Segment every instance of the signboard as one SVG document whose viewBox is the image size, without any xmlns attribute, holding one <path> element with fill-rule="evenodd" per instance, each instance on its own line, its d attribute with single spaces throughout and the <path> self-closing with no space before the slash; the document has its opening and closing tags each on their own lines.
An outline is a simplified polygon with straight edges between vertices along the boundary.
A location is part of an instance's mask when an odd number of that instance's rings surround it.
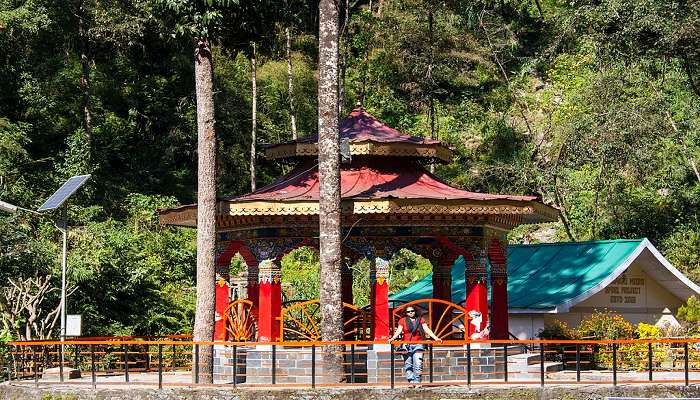
<svg viewBox="0 0 700 400">
<path fill-rule="evenodd" d="M 626 304 L 643 304 L 640 298 L 643 294 L 645 285 L 645 279 L 642 277 L 627 276 L 627 274 L 623 274 L 614 281 L 604 290 L 605 294 L 609 295 L 609 301 L 611 305 Z"/>
<path fill-rule="evenodd" d="M 74 337 L 81 336 L 82 319 L 82 315 L 66 315 L 66 331 L 65 336 L 70 336 Z"/>
</svg>

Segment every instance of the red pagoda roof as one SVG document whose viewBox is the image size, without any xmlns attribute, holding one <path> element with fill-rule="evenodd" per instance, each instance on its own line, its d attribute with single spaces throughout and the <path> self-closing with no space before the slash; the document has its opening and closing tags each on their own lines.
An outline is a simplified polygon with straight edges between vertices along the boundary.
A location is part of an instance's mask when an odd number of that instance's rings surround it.
<svg viewBox="0 0 700 400">
<path fill-rule="evenodd" d="M 452 156 L 452 151 L 438 140 L 408 135 L 388 126 L 361 108 L 357 108 L 341 121 L 339 127 L 340 140 L 347 139 L 351 148 L 352 155 L 404 156 L 423 158 L 429 158 L 449 162 Z M 319 135 L 312 135 L 295 140 L 266 146 L 266 153 L 269 158 L 278 158 L 312 156 L 318 155 L 317 143 Z"/>
<path fill-rule="evenodd" d="M 422 167 L 413 163 L 393 163 L 384 161 L 366 159 L 361 162 L 356 162 L 341 169 L 341 195 L 343 199 L 433 199 L 456 200 L 505 200 L 529 202 L 535 200 L 536 196 L 523 196 L 488 194 L 471 192 L 452 187 L 437 178 Z M 298 168 L 268 185 L 248 194 L 226 198 L 224 200 L 239 202 L 248 201 L 319 201 L 319 179 L 317 166 L 307 166 Z"/>
<path fill-rule="evenodd" d="M 340 137 L 349 139 L 352 158 L 351 164 L 341 166 L 341 194 L 343 201 L 343 213 L 350 214 L 484 215 L 511 216 L 520 215 L 523 221 L 532 222 L 553 221 L 557 219 L 557 210 L 543 204 L 533 196 L 524 196 L 478 193 L 452 187 L 427 171 L 419 161 L 450 161 L 453 152 L 438 141 L 407 135 L 385 125 L 362 109 L 355 109 L 340 125 Z M 234 223 L 243 226 L 263 226 L 271 221 L 256 218 L 289 215 L 307 216 L 319 214 L 319 173 L 314 158 L 318 154 L 317 137 L 313 136 L 267 147 L 268 158 L 295 157 L 303 159 L 292 172 L 251 193 L 220 199 L 217 205 L 219 215 L 239 219 Z M 162 224 L 196 226 L 197 204 L 190 204 L 159 211 Z"/>
</svg>

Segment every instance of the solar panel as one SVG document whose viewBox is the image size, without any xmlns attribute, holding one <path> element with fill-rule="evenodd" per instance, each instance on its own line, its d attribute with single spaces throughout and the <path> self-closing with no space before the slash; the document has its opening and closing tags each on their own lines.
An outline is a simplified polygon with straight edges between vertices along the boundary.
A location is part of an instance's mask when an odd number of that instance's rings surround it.
<svg viewBox="0 0 700 400">
<path fill-rule="evenodd" d="M 58 208 L 76 191 L 80 188 L 91 175 L 86 175 L 73 176 L 69 179 L 48 199 L 44 202 L 38 210 L 40 212 L 51 210 Z"/>
</svg>

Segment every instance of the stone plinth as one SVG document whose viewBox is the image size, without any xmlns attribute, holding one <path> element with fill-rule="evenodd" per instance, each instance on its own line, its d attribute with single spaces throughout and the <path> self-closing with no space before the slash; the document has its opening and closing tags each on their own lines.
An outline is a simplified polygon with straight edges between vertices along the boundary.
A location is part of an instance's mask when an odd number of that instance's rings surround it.
<svg viewBox="0 0 700 400">
<path fill-rule="evenodd" d="M 247 347 L 236 347 L 236 360 L 234 360 L 234 350 L 232 346 L 224 346 L 218 345 L 214 347 L 214 379 L 217 381 L 233 382 L 234 376 L 234 366 L 236 369 L 235 377 L 236 379 L 236 383 L 241 383 L 245 382 L 246 368 Z"/>
<path fill-rule="evenodd" d="M 52 367 L 44 370 L 41 374 L 43 380 L 54 381 L 59 381 L 61 373 L 59 367 Z M 75 379 L 81 378 L 81 374 L 80 370 L 67 367 L 63 367 L 63 376 L 64 380 Z"/>
<path fill-rule="evenodd" d="M 322 348 L 316 348 L 314 357 L 311 347 L 293 348 L 277 346 L 275 350 L 275 383 L 286 384 L 312 384 L 312 373 L 316 374 L 315 382 L 319 384 L 328 383 L 335 383 L 339 381 L 338 377 L 330 375 L 325 366 Z M 236 354 L 237 358 L 236 383 L 271 384 L 273 372 L 272 368 L 273 360 L 272 346 L 262 346 L 237 348 Z M 349 346 L 343 350 L 344 372 L 340 378 L 346 382 L 362 383 L 367 381 L 366 347 L 358 347 L 354 353 L 354 362 L 351 347 Z M 214 353 L 214 380 L 232 382 L 234 363 L 232 346 L 215 346 Z"/>
<path fill-rule="evenodd" d="M 347 346 L 344 351 L 344 382 L 373 383 L 389 384 L 391 377 L 391 356 L 390 347 L 386 345 L 371 348 L 356 346 L 352 363 L 351 347 Z M 275 383 L 286 384 L 312 384 L 313 360 L 311 347 L 295 348 L 275 346 Z M 273 372 L 273 354 L 271 346 L 237 347 L 236 383 L 271 384 Z M 451 381 L 466 382 L 468 378 L 468 351 L 466 346 L 434 347 L 432 358 L 433 382 Z M 504 379 L 503 346 L 493 347 L 486 343 L 471 345 L 471 380 Z M 233 382 L 234 372 L 233 350 L 231 346 L 214 346 L 214 377 L 216 381 Z M 315 361 L 316 384 L 337 383 L 339 378 L 330 376 L 325 367 L 321 348 L 316 348 Z M 397 349 L 394 354 L 395 383 L 403 382 L 403 356 Z M 430 382 L 431 353 L 427 348 L 424 354 L 423 381 Z M 513 356 L 523 352 L 519 347 L 508 347 L 508 355 Z M 514 364 L 510 372 L 516 372 Z M 516 362 L 512 360 L 509 364 Z"/>
<path fill-rule="evenodd" d="M 433 382 L 448 381 L 462 381 L 466 383 L 468 379 L 468 351 L 466 346 L 450 347 L 434 347 L 432 355 Z M 503 379 L 504 375 L 503 348 L 480 345 L 471 349 L 471 380 Z M 391 381 L 391 354 L 389 349 L 373 349 L 368 351 L 367 358 L 368 383 L 386 383 Z M 403 369 L 404 363 L 402 353 L 396 350 L 394 354 L 394 364 L 395 382 L 404 382 Z M 429 382 L 431 358 L 429 349 L 425 348 L 422 377 L 424 382 Z M 521 352 L 518 348 L 510 347 L 507 355 L 515 355 Z"/>
</svg>

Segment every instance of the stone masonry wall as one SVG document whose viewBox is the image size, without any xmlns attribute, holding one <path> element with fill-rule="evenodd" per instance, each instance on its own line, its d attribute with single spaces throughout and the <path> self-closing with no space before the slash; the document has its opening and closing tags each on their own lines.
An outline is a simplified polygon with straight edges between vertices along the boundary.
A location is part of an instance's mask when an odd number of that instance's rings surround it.
<svg viewBox="0 0 700 400">
<path fill-rule="evenodd" d="M 391 353 L 388 346 L 371 349 L 358 346 L 355 351 L 355 360 L 351 363 L 351 352 L 349 347 L 345 349 L 345 381 L 357 383 L 367 382 L 389 384 L 391 377 Z M 275 347 L 275 383 L 312 384 L 312 351 L 311 347 L 299 348 Z M 272 346 L 237 347 L 236 383 L 265 384 L 272 383 Z M 467 381 L 468 367 L 468 351 L 466 347 L 435 347 L 432 354 L 433 381 Z M 471 348 L 471 377 L 472 381 L 488 379 L 503 379 L 504 371 L 503 348 L 499 347 Z M 214 350 L 214 377 L 216 381 L 233 382 L 233 347 L 216 346 Z M 326 376 L 321 349 L 316 348 L 316 383 L 332 382 L 337 380 Z M 395 382 L 403 382 L 403 357 L 401 351 L 395 350 L 394 357 Z M 427 348 L 424 354 L 423 381 L 429 382 L 431 359 L 430 352 Z M 508 350 L 509 356 L 521 353 L 520 349 L 511 346 Z"/>
<path fill-rule="evenodd" d="M 435 347 L 432 355 L 433 381 L 437 382 L 444 381 L 467 381 L 469 352 L 466 347 Z M 471 380 L 496 379 L 502 379 L 504 375 L 503 348 L 485 347 L 487 348 L 471 348 Z M 390 350 L 370 350 L 367 357 L 368 383 L 377 383 L 390 382 L 391 366 L 391 355 Z M 401 352 L 395 350 L 394 359 L 394 370 L 396 382 L 403 382 L 403 357 Z M 431 358 L 429 348 L 424 352 L 423 373 L 423 381 L 427 383 L 430 379 L 430 370 Z M 508 356 L 522 353 L 518 348 L 512 347 L 508 349 Z"/>
</svg>

